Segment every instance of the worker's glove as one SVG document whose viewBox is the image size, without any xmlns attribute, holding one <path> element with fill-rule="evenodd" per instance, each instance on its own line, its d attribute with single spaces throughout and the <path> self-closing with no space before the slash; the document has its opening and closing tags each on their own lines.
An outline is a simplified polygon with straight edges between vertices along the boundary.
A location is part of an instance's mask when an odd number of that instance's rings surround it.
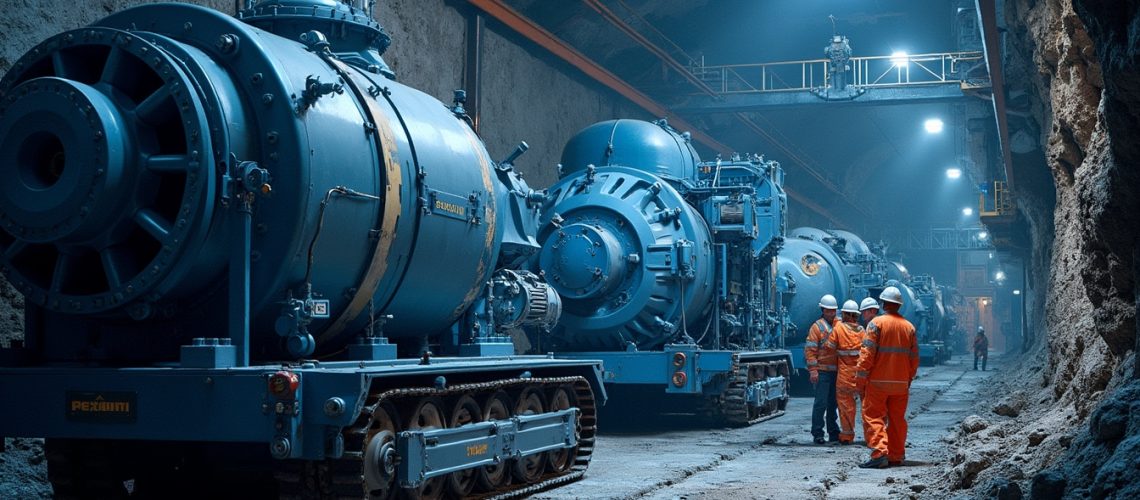
<svg viewBox="0 0 1140 500">
<path fill-rule="evenodd" d="M 811 383 L 814 384 L 818 383 L 819 378 L 818 371 L 814 370 L 813 369 L 810 373 L 809 378 Z"/>
</svg>

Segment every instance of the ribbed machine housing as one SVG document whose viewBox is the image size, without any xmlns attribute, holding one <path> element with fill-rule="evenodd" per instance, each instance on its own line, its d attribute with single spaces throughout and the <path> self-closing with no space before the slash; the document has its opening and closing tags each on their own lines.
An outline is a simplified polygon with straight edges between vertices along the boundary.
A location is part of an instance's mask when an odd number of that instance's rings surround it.
<svg viewBox="0 0 1140 500">
<path fill-rule="evenodd" d="M 666 179 L 692 178 L 699 159 L 685 138 L 661 124 L 632 120 L 614 120 L 589 126 L 569 141 L 562 154 L 562 179 L 550 188 L 538 240 L 542 246 L 538 264 L 564 301 L 562 319 L 552 336 L 555 350 L 623 350 L 632 345 L 639 349 L 655 349 L 671 341 L 678 341 L 691 328 L 705 325 L 705 313 L 709 310 L 715 281 L 710 230 L 702 217 Z"/>
<path fill-rule="evenodd" d="M 384 333 L 414 344 L 451 326 L 473 302 L 499 264 L 536 250 L 532 235 L 537 211 L 519 207 L 518 192 L 529 192 L 514 172 L 499 167 L 463 117 L 432 97 L 393 80 L 379 55 L 388 40 L 376 26 L 327 33 L 337 58 L 308 29 L 329 29 L 359 14 L 340 2 L 329 2 L 317 20 L 311 2 L 303 13 L 281 2 L 263 2 L 251 20 L 272 33 L 206 8 L 180 4 L 148 5 L 116 13 L 91 26 L 53 36 L 20 58 L 0 83 L 0 176 L 7 179 L 0 191 L 0 269 L 27 298 L 29 341 L 44 343 L 48 359 L 161 359 L 176 355 L 178 345 L 195 336 L 224 336 L 228 276 L 235 240 L 236 183 L 258 180 L 230 178 L 236 164 L 252 161 L 269 175 L 253 202 L 250 299 L 254 358 L 273 358 L 280 354 L 273 325 L 286 299 L 307 294 L 329 301 L 329 318 L 314 317 L 310 326 L 319 354 L 336 352 L 380 314 L 392 314 Z"/>
</svg>

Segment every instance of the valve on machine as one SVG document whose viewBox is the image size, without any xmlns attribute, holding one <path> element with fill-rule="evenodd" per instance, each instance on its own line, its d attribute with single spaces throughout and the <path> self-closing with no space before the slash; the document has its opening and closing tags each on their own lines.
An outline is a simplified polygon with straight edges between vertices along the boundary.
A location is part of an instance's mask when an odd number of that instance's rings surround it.
<svg viewBox="0 0 1140 500">
<path fill-rule="evenodd" d="M 281 313 L 275 323 L 275 330 L 277 334 L 285 339 L 285 348 L 290 355 L 297 357 L 304 357 L 314 353 L 316 343 L 307 326 L 315 319 L 326 319 L 330 317 L 329 300 L 315 299 L 310 286 L 306 288 L 305 296 L 301 298 L 294 298 L 291 293 L 284 303 Z"/>
</svg>

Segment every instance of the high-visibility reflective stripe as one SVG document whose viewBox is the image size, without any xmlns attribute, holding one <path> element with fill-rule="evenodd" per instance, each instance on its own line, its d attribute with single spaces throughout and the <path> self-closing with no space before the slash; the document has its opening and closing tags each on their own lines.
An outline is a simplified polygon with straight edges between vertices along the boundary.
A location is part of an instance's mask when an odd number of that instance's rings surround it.
<svg viewBox="0 0 1140 500">
<path fill-rule="evenodd" d="M 821 319 L 817 320 L 816 324 L 821 327 L 820 328 L 820 329 L 827 333 L 831 333 L 831 326 L 827 324 L 825 320 L 821 318 Z"/>
<path fill-rule="evenodd" d="M 829 364 L 820 364 L 819 368 L 826 371 L 836 371 L 838 367 L 837 365 Z"/>
<path fill-rule="evenodd" d="M 835 348 L 837 347 L 837 343 L 833 341 L 829 341 L 824 344 L 824 346 L 830 348 Z"/>
<path fill-rule="evenodd" d="M 879 328 L 878 327 L 874 322 L 870 322 L 865 329 L 877 332 L 879 332 Z"/>
<path fill-rule="evenodd" d="M 857 356 L 861 353 L 860 352 L 859 350 L 841 350 L 837 351 L 840 355 L 851 356 Z"/>
<path fill-rule="evenodd" d="M 816 342 L 805 342 L 804 345 L 804 347 L 818 347 L 818 343 Z"/>
<path fill-rule="evenodd" d="M 889 353 L 908 354 L 912 354 L 911 348 L 901 347 L 891 347 L 879 346 L 878 351 L 881 353 Z"/>
<path fill-rule="evenodd" d="M 868 339 L 864 339 L 862 342 L 863 347 L 872 348 L 874 348 L 878 346 L 875 342 Z"/>
<path fill-rule="evenodd" d="M 869 376 L 869 373 L 865 371 L 857 371 L 856 373 L 856 377 L 858 377 L 865 378 Z"/>
<path fill-rule="evenodd" d="M 818 365 L 818 361 L 813 360 L 809 360 L 807 363 L 808 366 L 811 366 Z"/>
</svg>

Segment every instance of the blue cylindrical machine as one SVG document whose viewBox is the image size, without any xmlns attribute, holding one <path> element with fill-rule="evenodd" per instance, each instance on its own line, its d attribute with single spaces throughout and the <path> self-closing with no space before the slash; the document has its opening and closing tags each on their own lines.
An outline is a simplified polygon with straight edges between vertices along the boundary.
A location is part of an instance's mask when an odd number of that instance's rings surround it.
<svg viewBox="0 0 1140 500">
<path fill-rule="evenodd" d="M 924 324 L 925 306 L 905 280 L 910 277 L 902 263 L 884 260 L 861 237 L 847 231 L 800 227 L 792 230 L 779 255 L 778 262 L 779 275 L 788 279 L 796 291 L 788 307 L 790 319 L 799 328 L 789 343 L 800 343 L 810 324 L 820 316 L 819 299 L 825 294 L 832 294 L 841 302 L 849 299 L 857 301 L 869 296 L 877 298 L 882 289 L 888 286 L 899 287 L 905 301 L 899 312 L 917 326 Z"/>
<path fill-rule="evenodd" d="M 562 179 L 550 188 L 538 240 L 542 247 L 538 264 L 564 300 L 564 315 L 553 336 L 560 349 L 601 350 L 623 349 L 629 342 L 642 349 L 658 348 L 701 320 L 709 306 L 714 283 L 711 238 L 706 222 L 675 188 L 659 176 L 693 176 L 697 155 L 682 137 L 670 129 L 643 121 L 619 120 L 596 124 L 583 130 L 568 143 L 563 154 Z"/>
<path fill-rule="evenodd" d="M 542 248 L 534 264 L 563 298 L 565 307 L 561 322 L 547 335 L 532 336 L 538 350 L 573 359 L 599 359 L 605 364 L 607 388 L 638 415 L 647 412 L 691 413 L 742 426 L 780 415 L 787 402 L 787 383 L 791 367 L 790 352 L 779 349 L 786 323 L 781 306 L 781 289 L 772 264 L 784 238 L 787 203 L 780 164 L 754 156 L 700 162 L 687 137 L 661 121 L 613 120 L 588 126 L 572 138 L 563 150 L 560 181 L 549 189 L 538 239 Z M 621 419 L 632 415 L 615 408 Z"/>
<path fill-rule="evenodd" d="M 191 5 L 145 6 L 115 14 L 92 26 L 54 36 L 16 62 L 0 84 L 0 175 L 9 180 L 0 189 L 0 266 L 32 307 L 44 309 L 43 328 L 79 337 L 103 327 L 119 334 L 102 336 L 104 355 L 131 357 L 143 344 L 169 352 L 193 330 L 216 329 L 235 284 L 233 249 L 248 245 L 248 290 L 256 357 L 278 355 L 277 336 L 287 337 L 294 355 L 337 352 L 381 315 L 392 315 L 383 333 L 412 345 L 451 327 L 481 295 L 495 270 L 517 264 L 537 248 L 532 237 L 538 212 L 526 198 L 531 192 L 511 168 L 493 161 L 461 112 L 392 79 L 380 56 L 388 36 L 362 12 L 338 1 L 272 0 L 246 12 L 247 23 Z M 53 342 L 55 358 L 76 357 L 88 339 Z M 242 207 L 251 219 L 249 236 L 242 236 Z M 311 31 L 318 18 L 329 33 Z M 461 338 L 485 333 L 470 330 L 456 333 Z"/>
<path fill-rule="evenodd" d="M 777 268 L 779 276 L 786 278 L 794 288 L 794 293 L 787 307 L 790 321 L 799 329 L 796 333 L 798 337 L 804 336 L 809 325 L 820 316 L 819 299 L 826 294 L 832 294 L 839 300 L 845 300 L 850 286 L 849 270 L 834 248 L 824 242 L 818 234 L 826 234 L 821 230 L 813 228 L 795 228 L 785 242 L 777 258 Z M 788 339 L 793 342 L 799 339 Z"/>
</svg>

